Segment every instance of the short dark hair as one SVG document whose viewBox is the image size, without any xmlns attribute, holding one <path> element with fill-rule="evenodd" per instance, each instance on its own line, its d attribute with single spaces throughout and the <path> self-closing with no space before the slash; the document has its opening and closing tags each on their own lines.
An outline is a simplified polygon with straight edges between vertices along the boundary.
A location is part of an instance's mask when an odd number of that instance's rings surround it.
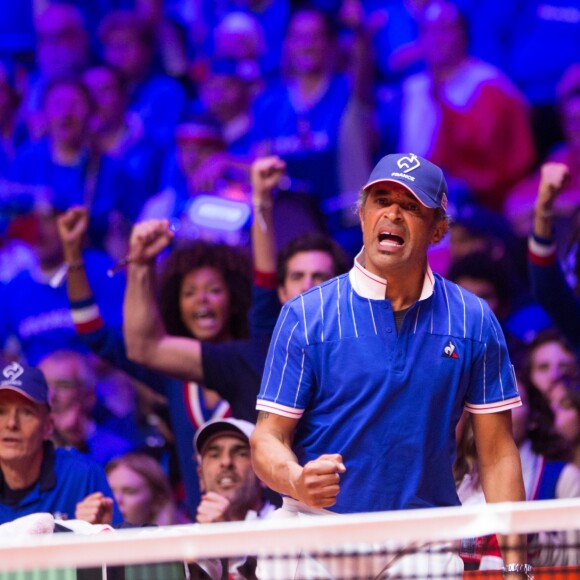
<svg viewBox="0 0 580 580">
<path fill-rule="evenodd" d="M 459 258 L 451 264 L 447 278 L 456 283 L 460 278 L 465 277 L 480 280 L 486 280 L 492 284 L 500 301 L 504 307 L 509 307 L 512 301 L 513 295 L 513 288 L 507 266 L 502 260 L 495 260 L 487 252 L 473 252 Z"/>
<path fill-rule="evenodd" d="M 137 12 L 133 10 L 126 10 L 120 9 L 108 13 L 103 19 L 98 29 L 98 36 L 102 44 L 105 44 L 111 34 L 120 30 L 129 30 L 136 36 L 141 44 L 153 48 L 155 41 L 155 33 L 152 25 Z"/>
<path fill-rule="evenodd" d="M 286 279 L 288 268 L 288 263 L 292 257 L 299 253 L 316 251 L 325 252 L 331 257 L 333 264 L 334 276 L 347 272 L 350 266 L 350 261 L 345 251 L 337 242 L 327 235 L 319 232 L 308 232 L 294 239 L 281 249 L 277 258 L 277 282 L 278 286 L 282 286 Z"/>
<path fill-rule="evenodd" d="M 299 14 L 308 13 L 316 15 L 323 21 L 328 38 L 334 41 L 337 39 L 340 31 L 340 27 L 338 19 L 333 13 L 325 11 L 315 6 L 310 2 L 306 0 L 300 0 L 295 2 L 288 21 L 288 28 L 293 18 Z"/>
<path fill-rule="evenodd" d="M 166 329 L 170 335 L 191 337 L 191 334 L 183 322 L 179 307 L 179 298 L 184 277 L 193 270 L 205 267 L 214 268 L 222 273 L 227 287 L 230 299 L 230 315 L 229 328 L 234 339 L 242 339 L 248 337 L 248 312 L 251 302 L 251 262 L 248 255 L 244 250 L 221 243 L 216 243 L 200 240 L 195 240 L 184 243 L 169 254 L 162 265 L 159 287 L 159 297 L 160 313 Z"/>
<path fill-rule="evenodd" d="M 77 89 L 84 97 L 90 110 L 94 110 L 94 100 L 88 88 L 84 83 L 81 77 L 73 74 L 64 74 L 52 78 L 45 86 L 41 96 L 41 106 L 44 108 L 50 94 L 56 89 L 62 86 L 68 86 Z"/>
<path fill-rule="evenodd" d="M 85 75 L 93 71 L 102 70 L 107 72 L 113 77 L 118 89 L 124 94 L 126 95 L 128 90 L 127 80 L 123 76 L 119 70 L 115 67 L 105 62 L 101 62 L 88 67 L 82 72 L 83 83 L 86 87 Z"/>
</svg>

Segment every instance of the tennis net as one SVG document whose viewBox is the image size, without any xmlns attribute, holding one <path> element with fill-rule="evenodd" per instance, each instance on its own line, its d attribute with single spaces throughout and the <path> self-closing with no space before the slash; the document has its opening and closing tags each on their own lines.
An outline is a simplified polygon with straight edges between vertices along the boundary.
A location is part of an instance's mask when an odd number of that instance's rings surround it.
<svg viewBox="0 0 580 580">
<path fill-rule="evenodd" d="M 534 561 L 536 579 L 566 580 L 580 578 L 580 499 L 499 504 L 332 516 L 309 516 L 270 520 L 118 530 L 89 535 L 67 533 L 0 538 L 0 580 L 38 580 L 64 578 L 74 580 L 168 580 L 190 578 L 258 578 L 270 580 L 301 578 L 362 579 L 367 578 L 502 578 L 497 570 L 481 571 L 478 566 L 499 568 L 501 563 L 489 540 L 496 534 L 526 534 L 529 538 L 530 559 Z M 456 567 L 459 551 L 462 560 L 471 571 Z M 237 565 L 244 564 L 240 573 Z"/>
</svg>

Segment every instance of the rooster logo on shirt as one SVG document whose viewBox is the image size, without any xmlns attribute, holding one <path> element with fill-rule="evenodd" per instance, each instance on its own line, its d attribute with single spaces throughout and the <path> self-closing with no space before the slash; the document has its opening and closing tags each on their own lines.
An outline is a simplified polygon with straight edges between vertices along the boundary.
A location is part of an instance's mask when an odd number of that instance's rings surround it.
<svg viewBox="0 0 580 580">
<path fill-rule="evenodd" d="M 450 358 L 454 359 L 458 359 L 459 357 L 458 353 L 456 351 L 456 347 L 450 339 L 449 341 L 443 352 L 442 357 Z"/>
</svg>

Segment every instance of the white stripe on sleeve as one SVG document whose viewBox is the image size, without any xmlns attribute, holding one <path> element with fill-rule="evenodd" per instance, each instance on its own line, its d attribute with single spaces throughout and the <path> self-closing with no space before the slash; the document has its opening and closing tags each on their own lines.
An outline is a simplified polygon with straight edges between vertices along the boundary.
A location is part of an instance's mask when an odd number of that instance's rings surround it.
<svg viewBox="0 0 580 580">
<path fill-rule="evenodd" d="M 268 388 L 272 372 L 273 365 L 274 359 L 274 354 L 280 335 L 282 329 L 286 321 L 290 309 L 286 309 L 285 315 L 282 321 L 279 326 L 278 331 L 273 343 L 271 344 L 269 353 L 270 357 L 270 363 L 268 373 L 268 375 L 262 396 L 265 396 Z"/>
<path fill-rule="evenodd" d="M 494 320 L 492 318 L 491 324 L 494 331 L 495 336 L 497 344 L 498 356 L 498 368 L 499 382 L 502 396 L 502 400 L 504 398 L 504 394 L 503 381 L 501 371 L 502 362 L 501 359 L 501 354 L 500 341 L 497 328 Z"/>
<path fill-rule="evenodd" d="M 340 341 L 342 338 L 341 315 L 340 300 L 340 278 L 337 278 L 337 314 L 338 318 L 339 336 Z"/>
<path fill-rule="evenodd" d="M 301 301 L 303 316 L 304 332 L 306 344 L 309 345 L 308 333 L 306 321 L 306 314 L 305 309 L 304 298 L 302 294 L 301 296 Z"/>
<path fill-rule="evenodd" d="M 290 333 L 286 346 L 286 351 L 284 363 L 281 373 L 280 378 L 278 389 L 276 396 L 274 400 L 277 401 L 279 397 L 284 380 L 284 377 L 288 362 L 289 354 L 289 346 L 293 336 L 294 332 L 298 326 L 300 322 L 296 322 Z"/>
<path fill-rule="evenodd" d="M 480 307 L 481 315 L 480 334 L 479 339 L 481 342 L 483 335 L 483 331 L 484 313 L 483 302 L 479 297 L 478 300 Z"/>
<path fill-rule="evenodd" d="M 483 372 L 483 396 L 484 404 L 486 401 L 486 389 L 487 383 L 486 385 L 487 365 L 487 344 L 484 344 L 484 351 Z"/>
<path fill-rule="evenodd" d="M 305 350 L 303 348 L 302 350 L 301 367 L 300 374 L 298 382 L 298 386 L 296 390 L 296 394 L 294 402 L 295 406 L 297 406 L 298 399 L 302 382 L 302 379 L 304 372 Z"/>
<path fill-rule="evenodd" d="M 319 285 L 318 287 L 320 299 L 320 303 L 321 323 L 321 342 L 324 342 L 324 309 L 323 298 L 322 289 Z"/>
</svg>

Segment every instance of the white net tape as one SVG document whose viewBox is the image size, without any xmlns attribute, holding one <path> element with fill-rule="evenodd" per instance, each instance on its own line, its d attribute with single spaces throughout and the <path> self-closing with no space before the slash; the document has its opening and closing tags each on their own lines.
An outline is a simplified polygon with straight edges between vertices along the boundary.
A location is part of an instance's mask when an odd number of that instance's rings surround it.
<svg viewBox="0 0 580 580">
<path fill-rule="evenodd" d="M 2 571 L 65 567 L 82 568 L 143 563 L 178 561 L 193 561 L 199 559 L 232 557 L 247 554 L 266 556 L 316 550 L 348 550 L 348 546 L 370 544 L 442 542 L 497 533 L 530 533 L 546 531 L 576 531 L 580 529 L 580 499 L 499 504 L 391 512 L 328 516 L 314 516 L 256 521 L 117 530 L 90 535 L 63 533 L 38 536 L 0 537 L 0 562 Z"/>
</svg>

